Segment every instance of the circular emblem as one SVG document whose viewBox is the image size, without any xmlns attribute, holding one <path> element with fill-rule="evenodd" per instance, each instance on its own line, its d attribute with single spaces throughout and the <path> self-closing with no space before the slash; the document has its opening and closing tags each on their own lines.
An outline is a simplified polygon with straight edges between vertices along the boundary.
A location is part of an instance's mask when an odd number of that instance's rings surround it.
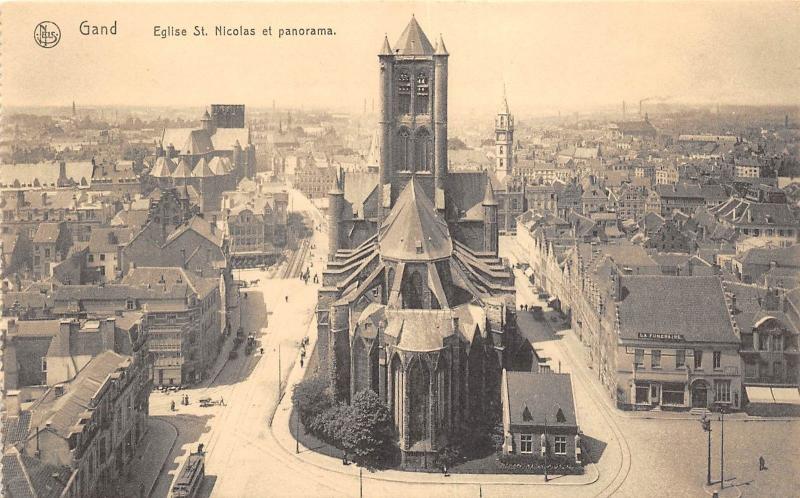
<svg viewBox="0 0 800 498">
<path fill-rule="evenodd" d="M 43 21 L 36 26 L 34 32 L 34 39 L 38 45 L 44 48 L 51 48 L 55 46 L 59 43 L 61 36 L 61 32 L 59 26 L 53 22 L 49 21 Z"/>
</svg>

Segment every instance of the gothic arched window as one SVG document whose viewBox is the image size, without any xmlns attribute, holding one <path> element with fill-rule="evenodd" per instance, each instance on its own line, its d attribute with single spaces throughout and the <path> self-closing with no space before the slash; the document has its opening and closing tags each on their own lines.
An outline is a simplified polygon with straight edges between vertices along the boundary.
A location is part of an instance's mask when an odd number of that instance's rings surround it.
<svg viewBox="0 0 800 498">
<path fill-rule="evenodd" d="M 421 72 L 416 75 L 416 82 L 415 113 L 418 114 L 425 114 L 429 113 L 429 87 L 428 78 L 427 73 Z"/>
<path fill-rule="evenodd" d="M 403 285 L 402 293 L 403 303 L 403 308 L 410 309 L 422 309 L 423 300 L 423 283 L 421 275 L 418 271 L 414 271 L 406 280 Z"/>
<path fill-rule="evenodd" d="M 426 128 L 421 128 L 416 132 L 415 143 L 415 158 L 414 171 L 430 171 L 432 162 L 432 146 L 430 134 Z"/>
<path fill-rule="evenodd" d="M 404 379 L 402 363 L 396 354 L 392 359 L 391 365 L 392 385 L 392 412 L 396 431 L 402 438 L 402 422 L 404 411 L 403 401 L 404 399 Z"/>
<path fill-rule="evenodd" d="M 398 114 L 407 114 L 411 112 L 410 105 L 411 107 L 411 79 L 409 74 L 404 71 L 400 71 L 397 78 L 398 100 L 398 108 L 397 110 Z"/>
<path fill-rule="evenodd" d="M 412 363 L 409 370 L 409 400 L 410 404 L 409 409 L 409 432 L 410 444 L 427 439 L 428 435 L 430 403 L 430 380 L 431 376 L 427 365 L 422 359 L 416 358 Z"/>
<path fill-rule="evenodd" d="M 399 129 L 395 156 L 397 160 L 396 166 L 397 170 L 404 171 L 411 170 L 412 153 L 410 131 L 404 127 Z"/>
<path fill-rule="evenodd" d="M 437 390 L 437 425 L 440 429 L 445 428 L 449 425 L 450 397 L 450 384 L 448 362 L 443 356 L 439 361 L 439 363 L 436 374 Z"/>
</svg>

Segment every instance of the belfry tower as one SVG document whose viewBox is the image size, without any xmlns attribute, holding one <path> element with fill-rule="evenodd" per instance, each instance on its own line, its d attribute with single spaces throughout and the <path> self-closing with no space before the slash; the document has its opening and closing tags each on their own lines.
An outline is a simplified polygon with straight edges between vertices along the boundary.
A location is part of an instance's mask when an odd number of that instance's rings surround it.
<svg viewBox="0 0 800 498">
<path fill-rule="evenodd" d="M 507 100 L 504 86 L 502 100 L 496 118 L 496 161 L 495 170 L 497 178 L 501 180 L 506 176 L 510 176 L 513 172 L 514 161 L 513 150 L 514 119 L 510 112 Z"/>
<path fill-rule="evenodd" d="M 411 177 L 416 177 L 425 194 L 434 200 L 436 211 L 443 212 L 445 208 L 444 190 L 447 173 L 447 82 L 448 54 L 441 35 L 435 49 L 413 16 L 392 50 L 387 37 L 378 56 L 380 68 L 379 110 L 380 144 L 380 220 L 384 218 Z"/>
</svg>

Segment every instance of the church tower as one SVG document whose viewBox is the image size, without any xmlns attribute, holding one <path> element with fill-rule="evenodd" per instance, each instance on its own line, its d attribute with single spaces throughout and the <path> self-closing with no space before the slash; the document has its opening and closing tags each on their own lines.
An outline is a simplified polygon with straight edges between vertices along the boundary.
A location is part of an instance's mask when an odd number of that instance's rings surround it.
<svg viewBox="0 0 800 498">
<path fill-rule="evenodd" d="M 496 117 L 495 129 L 496 137 L 496 161 L 495 170 L 497 178 L 501 179 L 513 173 L 514 159 L 513 143 L 514 125 L 514 119 L 510 112 L 504 86 L 502 101 Z"/>
<path fill-rule="evenodd" d="M 379 100 L 380 156 L 380 171 L 381 221 L 385 216 L 411 177 L 416 177 L 425 193 L 434 200 L 436 209 L 444 211 L 444 187 L 447 174 L 447 80 L 448 54 L 441 35 L 435 49 L 413 16 L 393 48 L 386 37 L 379 55 L 380 79 Z"/>
</svg>

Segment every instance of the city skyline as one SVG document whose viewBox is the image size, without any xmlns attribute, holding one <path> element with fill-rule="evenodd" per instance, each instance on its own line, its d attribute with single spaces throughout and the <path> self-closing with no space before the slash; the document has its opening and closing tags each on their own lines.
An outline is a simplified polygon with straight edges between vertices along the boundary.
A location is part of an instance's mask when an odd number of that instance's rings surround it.
<svg viewBox="0 0 800 498">
<path fill-rule="evenodd" d="M 204 5 L 194 5 L 191 20 L 181 15 L 187 4 L 136 6 L 89 5 L 79 12 L 67 6 L 10 4 L 3 9 L 8 25 L 33 26 L 45 16 L 62 26 L 62 42 L 46 51 L 35 45 L 27 29 L 4 32 L 4 102 L 8 107 L 64 105 L 74 100 L 89 106 L 116 106 L 132 102 L 147 106 L 189 106 L 214 99 L 245 102 L 252 107 L 270 107 L 274 99 L 282 107 L 327 108 L 357 112 L 377 96 L 377 55 L 384 32 L 393 45 L 412 12 L 432 39 L 442 32 L 451 55 L 450 78 L 454 84 L 449 99 L 453 114 L 493 112 L 505 83 L 510 103 L 519 114 L 543 114 L 580 109 L 620 106 L 625 99 L 630 116 L 638 112 L 639 99 L 652 103 L 788 105 L 800 100 L 797 83 L 800 36 L 791 28 L 800 22 L 800 14 L 791 2 L 758 5 L 746 3 L 650 4 L 603 3 L 465 4 L 423 4 L 415 3 L 314 5 L 313 14 L 301 13 L 298 7 L 280 4 L 230 5 L 223 13 Z M 250 37 L 160 38 L 153 36 L 153 26 L 192 26 L 271 27 L 331 26 L 336 36 L 280 38 Z M 83 19 L 100 25 L 118 21 L 118 36 L 81 36 L 77 28 Z M 331 86 L 343 89 L 335 102 L 331 101 Z M 59 77 L 30 78 L 31 74 L 51 75 L 56 70 Z M 84 49 L 90 46 L 94 52 L 90 61 Z"/>
</svg>

